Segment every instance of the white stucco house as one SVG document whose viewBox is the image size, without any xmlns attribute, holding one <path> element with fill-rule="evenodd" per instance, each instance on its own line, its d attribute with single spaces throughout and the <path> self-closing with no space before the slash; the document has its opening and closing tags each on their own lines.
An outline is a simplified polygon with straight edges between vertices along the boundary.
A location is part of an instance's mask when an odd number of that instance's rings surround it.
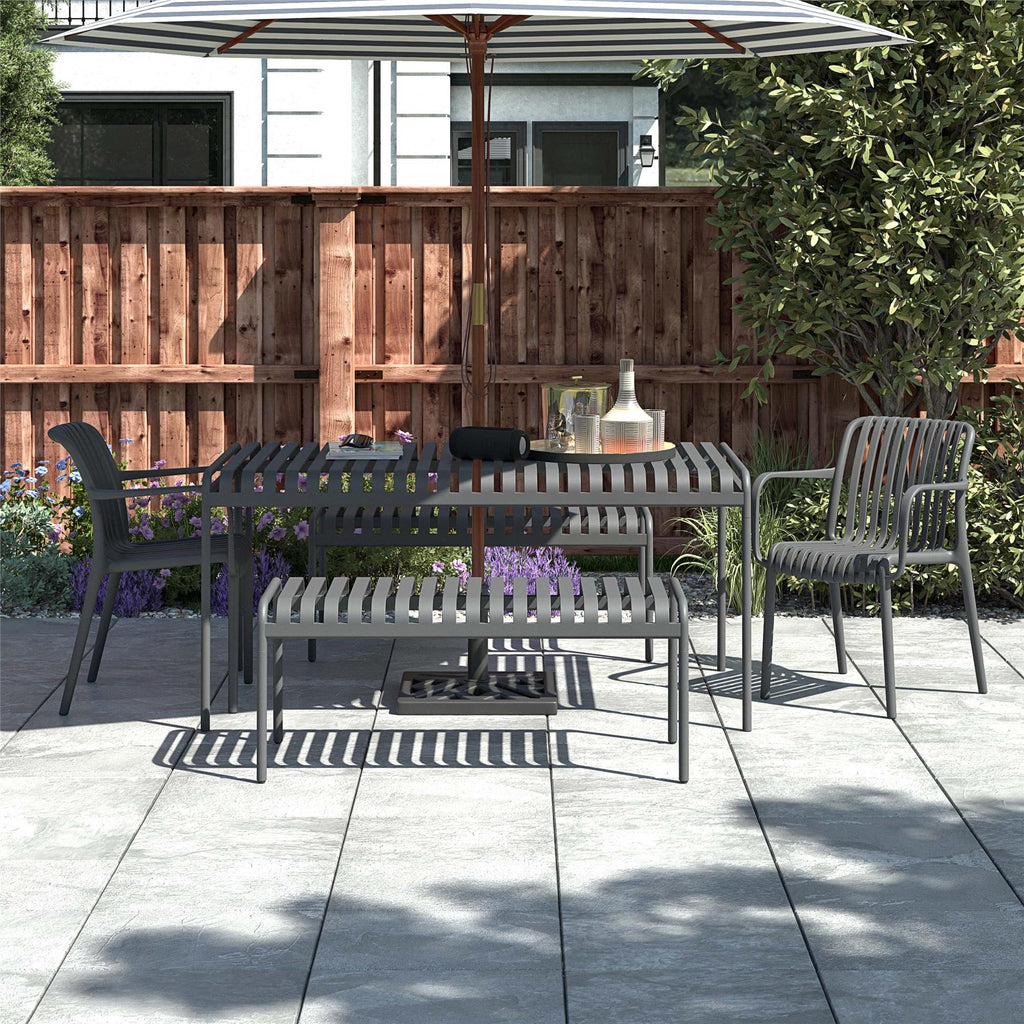
<svg viewBox="0 0 1024 1024">
<path fill-rule="evenodd" d="M 468 184 L 470 160 L 468 75 L 464 66 L 445 62 L 298 61 L 243 58 L 221 60 L 61 47 L 53 69 L 65 98 L 51 151 L 58 169 L 57 185 L 392 185 L 418 187 Z M 505 64 L 494 72 L 490 99 L 492 184 L 659 185 L 661 142 L 658 87 L 635 79 L 636 65 L 626 62 Z M 58 0 L 55 28 L 62 29 L 112 15 L 150 0 Z"/>
</svg>

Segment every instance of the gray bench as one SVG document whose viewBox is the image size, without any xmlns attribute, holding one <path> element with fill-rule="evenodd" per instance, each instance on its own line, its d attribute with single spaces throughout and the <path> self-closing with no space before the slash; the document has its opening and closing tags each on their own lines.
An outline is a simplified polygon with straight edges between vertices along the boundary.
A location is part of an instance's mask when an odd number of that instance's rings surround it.
<svg viewBox="0 0 1024 1024">
<path fill-rule="evenodd" d="M 528 595 L 526 579 L 514 579 L 512 595 L 504 595 L 504 581 L 471 578 L 463 592 L 455 578 L 425 577 L 417 593 L 415 578 L 383 579 L 336 577 L 274 579 L 260 598 L 258 613 L 257 712 L 257 782 L 266 781 L 268 674 L 273 671 L 273 734 L 275 743 L 283 738 L 283 641 L 291 639 L 363 638 L 560 639 L 628 637 L 668 640 L 668 741 L 678 744 L 679 781 L 688 780 L 688 635 L 687 602 L 678 578 L 650 576 L 646 579 L 604 577 L 599 591 L 595 578 L 583 577 L 580 595 L 574 595 L 572 581 L 566 577 L 554 581 L 556 593 L 551 594 L 549 580 L 539 579 L 536 596 Z M 503 703 L 506 694 L 494 692 L 494 713 L 514 710 L 513 702 Z"/>
<path fill-rule="evenodd" d="M 654 570 L 654 528 L 649 508 L 587 506 L 563 508 L 535 507 L 487 508 L 485 523 L 485 545 L 489 547 L 605 547 L 637 549 L 637 576 L 644 581 Z M 472 538 L 472 511 L 471 507 L 417 506 L 410 496 L 409 503 L 390 506 L 335 508 L 322 510 L 311 518 L 308 545 L 308 576 L 326 576 L 326 550 L 336 546 L 440 547 L 470 547 Z M 653 662 L 653 640 L 645 640 L 645 659 Z M 316 661 L 315 639 L 308 642 L 308 660 Z"/>
</svg>

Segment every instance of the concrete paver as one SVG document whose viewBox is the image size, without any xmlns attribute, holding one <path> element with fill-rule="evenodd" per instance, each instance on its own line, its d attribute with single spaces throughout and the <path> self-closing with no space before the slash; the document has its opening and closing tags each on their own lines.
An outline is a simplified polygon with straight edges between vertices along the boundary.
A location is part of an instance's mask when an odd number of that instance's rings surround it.
<svg viewBox="0 0 1024 1024">
<path fill-rule="evenodd" d="M 1024 622 L 983 622 L 991 693 L 976 694 L 963 624 L 915 617 L 896 623 L 899 725 L 884 718 L 877 621 L 852 619 L 846 624 L 852 672 L 836 675 L 831 632 L 823 619 L 779 618 L 773 698 L 755 705 L 754 732 L 739 731 L 738 623 L 730 622 L 728 670 L 714 671 L 714 622 L 695 619 L 692 630 L 700 660 L 691 660 L 691 783 L 675 783 L 676 750 L 666 742 L 665 644 L 652 667 L 634 644 L 612 641 L 493 653 L 494 663 L 547 664 L 558 678 L 561 706 L 557 716 L 405 717 L 393 713 L 398 678 L 405 668 L 456 665 L 465 657 L 458 644 L 326 643 L 310 665 L 303 644 L 286 644 L 286 741 L 272 748 L 268 783 L 254 784 L 253 689 L 241 686 L 241 715 L 228 715 L 221 685 L 210 734 L 196 734 L 198 622 L 159 620 L 116 622 L 98 684 L 80 682 L 70 716 L 56 715 L 74 621 L 4 620 L 0 796 L 5 812 L 0 1023 L 284 1021 L 306 1024 L 620 1024 L 772 1022 L 1014 1022 L 1022 997 L 1019 966 L 1024 940 L 1020 715 L 1024 698 Z M 224 623 L 215 623 L 215 681 L 224 678 Z"/>
</svg>

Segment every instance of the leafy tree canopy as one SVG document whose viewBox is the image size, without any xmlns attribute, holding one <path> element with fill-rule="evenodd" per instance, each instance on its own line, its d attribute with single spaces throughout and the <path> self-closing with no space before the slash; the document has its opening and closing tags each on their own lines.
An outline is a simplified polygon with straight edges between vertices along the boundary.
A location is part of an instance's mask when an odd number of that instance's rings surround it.
<svg viewBox="0 0 1024 1024">
<path fill-rule="evenodd" d="M 761 92 L 767 101 L 760 112 L 726 125 L 705 110 L 686 109 L 682 122 L 701 137 L 694 151 L 714 162 L 721 203 L 712 221 L 722 230 L 722 245 L 737 249 L 745 261 L 741 310 L 757 338 L 755 348 L 737 353 L 736 362 L 757 354 L 768 358 L 762 376 L 748 388 L 762 398 L 777 354 L 803 357 L 857 385 L 872 410 L 892 415 L 913 407 L 923 395 L 929 415 L 946 416 L 954 410 L 962 373 L 980 374 L 993 339 L 1019 323 L 1024 312 L 1024 2 L 1020 0 L 960 0 L 954 3 L 923 3 L 912 0 L 840 0 L 822 6 L 913 38 L 915 45 L 759 60 L 708 61 L 704 69 L 740 96 Z M 677 73 L 671 64 L 656 61 L 651 70 L 664 81 Z"/>
<path fill-rule="evenodd" d="M 53 50 L 32 45 L 46 26 L 45 16 L 34 0 L 0 0 L 0 184 L 10 186 L 47 184 L 53 179 L 54 169 L 46 150 L 52 127 L 56 123 L 55 108 L 61 97 L 53 80 L 52 65 L 55 55 Z"/>
</svg>

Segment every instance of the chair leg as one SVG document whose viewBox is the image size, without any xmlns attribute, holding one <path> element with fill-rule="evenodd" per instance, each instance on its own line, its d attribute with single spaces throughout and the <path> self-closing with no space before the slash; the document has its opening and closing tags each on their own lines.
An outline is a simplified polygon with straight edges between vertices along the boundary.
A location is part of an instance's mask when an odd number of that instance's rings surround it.
<svg viewBox="0 0 1024 1024">
<path fill-rule="evenodd" d="M 896 699 L 892 623 L 891 580 L 887 571 L 880 575 L 880 598 L 884 677 L 887 715 L 891 719 L 896 720 Z"/>
<path fill-rule="evenodd" d="M 717 513 L 717 542 L 716 565 L 717 609 L 717 671 L 723 671 L 727 668 L 726 651 L 726 618 L 728 613 L 727 584 L 728 555 L 727 550 L 727 518 L 730 510 L 720 506 Z"/>
<path fill-rule="evenodd" d="M 766 571 L 762 652 L 761 685 L 761 698 L 766 699 L 770 696 L 772 655 L 774 626 L 774 614 L 776 599 L 777 571 L 770 563 Z"/>
<path fill-rule="evenodd" d="M 254 676 L 253 653 L 254 595 L 253 560 L 252 556 L 251 537 L 247 537 L 241 560 L 240 581 L 239 635 L 241 639 L 243 682 L 247 685 L 252 685 Z"/>
<path fill-rule="evenodd" d="M 978 692 L 984 694 L 988 692 L 987 682 L 983 657 L 983 649 L 971 568 L 969 558 L 965 557 L 958 565 L 961 578 L 962 591 L 973 656 Z"/>
<path fill-rule="evenodd" d="M 678 651 L 679 729 L 679 783 L 688 783 L 689 771 L 689 642 L 687 612 L 685 608 L 681 610 L 681 625 Z"/>
<path fill-rule="evenodd" d="M 121 573 L 111 573 L 103 605 L 89 669 L 86 680 L 91 683 L 96 681 L 101 660 L 117 595 Z"/>
<path fill-rule="evenodd" d="M 312 537 L 310 537 L 307 547 L 307 558 L 308 576 L 312 577 L 318 575 L 319 561 L 319 548 L 313 542 Z M 307 660 L 311 663 L 315 663 L 317 658 L 317 648 L 315 639 L 307 639 Z"/>
<path fill-rule="evenodd" d="M 844 626 L 840 585 L 836 583 L 830 583 L 830 599 L 837 660 L 837 671 L 842 674 L 846 674 L 848 670 L 844 633 Z"/>
<path fill-rule="evenodd" d="M 668 743 L 673 744 L 678 740 L 678 721 L 679 713 L 678 709 L 679 693 L 679 639 L 669 638 L 668 643 L 668 708 L 667 712 L 668 732 Z"/>
<path fill-rule="evenodd" d="M 235 714 L 238 710 L 238 680 L 241 655 L 238 625 L 240 610 L 239 591 L 240 593 L 237 559 L 233 553 L 229 555 L 228 572 L 228 677 L 228 711 Z"/>
<path fill-rule="evenodd" d="M 80 621 L 72 651 L 68 673 L 66 678 L 59 714 L 68 715 L 83 657 L 92 617 L 98 596 L 99 589 L 104 573 L 94 562 L 91 567 L 80 617 Z"/>
</svg>

